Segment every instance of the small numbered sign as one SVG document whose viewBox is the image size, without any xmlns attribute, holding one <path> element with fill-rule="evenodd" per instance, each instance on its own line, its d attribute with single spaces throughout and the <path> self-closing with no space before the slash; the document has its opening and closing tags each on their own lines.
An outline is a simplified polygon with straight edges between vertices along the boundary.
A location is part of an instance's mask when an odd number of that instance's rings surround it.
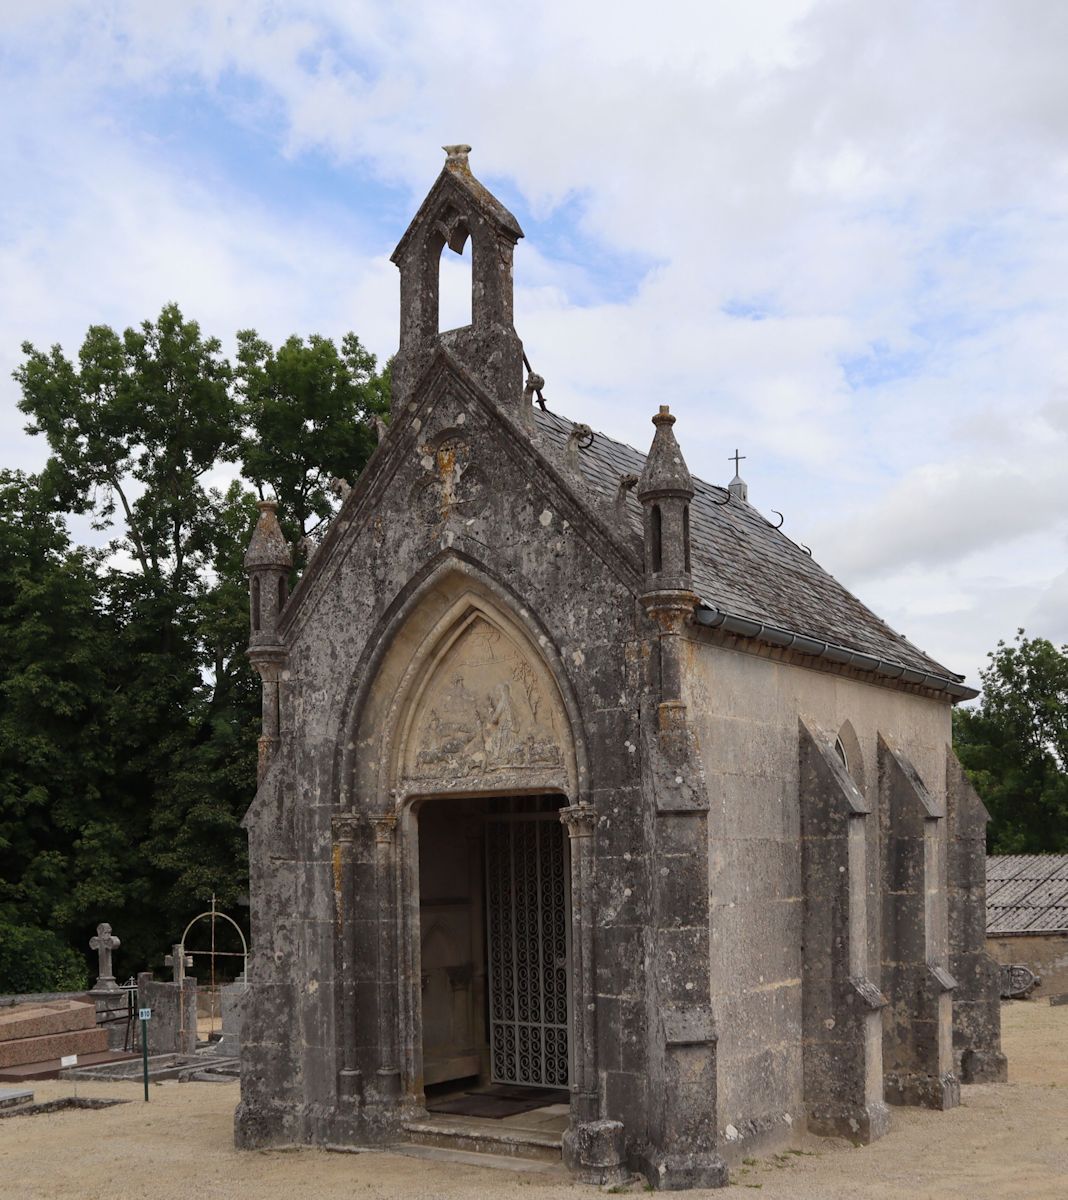
<svg viewBox="0 0 1068 1200">
<path fill-rule="evenodd" d="M 151 1018 L 152 1012 L 150 1008 L 141 1008 L 139 1011 L 139 1020 L 146 1021 Z"/>
<path fill-rule="evenodd" d="M 72 1068 L 77 1066 L 78 1060 L 78 1054 L 72 1054 L 74 1055 L 61 1056 L 60 1061 L 61 1069 Z"/>
</svg>

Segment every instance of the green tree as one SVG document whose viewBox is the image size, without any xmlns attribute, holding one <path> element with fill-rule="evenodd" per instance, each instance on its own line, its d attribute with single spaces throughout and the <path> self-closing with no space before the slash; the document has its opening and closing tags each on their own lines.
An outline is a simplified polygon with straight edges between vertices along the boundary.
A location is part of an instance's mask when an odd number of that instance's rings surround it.
<svg viewBox="0 0 1068 1200">
<path fill-rule="evenodd" d="M 387 412 L 389 379 L 352 333 L 337 346 L 325 337 L 291 338 L 276 350 L 248 330 L 240 334 L 237 370 L 224 357 L 219 343 L 169 304 L 156 320 L 118 334 L 104 325 L 90 328 L 76 359 L 24 345 L 25 363 L 16 371 L 30 432 L 45 436 L 52 454 L 39 480 L 9 476 L 0 526 L 0 663 L 6 706 L 0 717 L 0 879 L 0 920 L 25 932 L 42 963 L 52 963 L 50 944 L 33 940 L 33 930 L 51 930 L 80 951 L 96 922 L 110 919 L 123 938 L 122 971 L 156 962 L 189 918 L 215 896 L 231 911 L 247 889 L 247 847 L 239 822 L 254 792 L 260 685 L 247 664 L 248 614 L 243 555 L 256 517 L 255 496 L 240 480 L 275 491 L 294 539 L 314 531 L 337 507 L 328 485 L 332 475 L 354 480 L 376 444 L 369 417 Z M 115 534 L 104 553 L 71 547 L 62 517 L 66 513 L 89 514 L 97 529 Z"/>
<path fill-rule="evenodd" d="M 1068 646 L 1057 647 L 1044 638 L 1027 638 L 1021 628 L 1012 645 L 1001 641 L 990 655 L 990 665 L 981 672 L 984 693 L 978 706 L 954 711 L 954 741 L 957 754 L 991 814 L 987 845 L 992 853 L 1047 853 L 1068 851 Z"/>
<path fill-rule="evenodd" d="M 102 603 L 97 555 L 71 546 L 63 521 L 52 511 L 35 478 L 15 472 L 0 472 L 0 920 L 20 927 L 50 929 L 75 946 L 99 909 L 123 907 L 135 862 L 129 847 L 137 838 L 139 814 L 130 797 L 115 786 L 112 732 L 121 668 L 115 657 L 115 629 Z"/>
<path fill-rule="evenodd" d="M 339 350 L 332 340 L 315 335 L 307 339 L 291 336 L 276 351 L 252 331 L 239 332 L 236 374 L 247 432 L 241 450 L 243 476 L 253 483 L 262 499 L 266 485 L 274 490 L 284 528 L 297 539 L 314 532 L 337 508 L 329 487 L 332 477 L 353 481 L 375 448 L 376 437 L 371 418 L 388 413 L 389 373 L 376 374 L 376 357 L 365 349 L 353 332 L 343 336 Z"/>
<path fill-rule="evenodd" d="M 186 322 L 176 304 L 165 305 L 157 321 L 126 330 L 121 337 L 107 326 L 90 327 L 75 366 L 56 345 L 47 355 L 24 343 L 25 362 L 13 374 L 23 389 L 19 407 L 32 418 L 27 432 L 46 436 L 52 453 L 43 478 L 61 510 L 93 514 L 98 528 L 111 528 L 117 505 L 121 509 L 125 536 L 120 546 L 133 555 L 145 577 L 181 596 L 202 562 L 195 555 L 211 517 L 203 478 L 221 463 L 235 461 L 240 447 L 239 410 L 231 386 L 232 372 L 217 338 L 204 338 L 196 322 Z"/>
<path fill-rule="evenodd" d="M 111 768 L 109 812 L 123 815 L 122 823 L 86 824 L 79 835 L 83 857 L 98 860 L 113 883 L 109 895 L 90 895 L 75 881 L 61 905 L 73 918 L 93 901 L 124 934 L 124 949 L 140 960 L 168 945 L 175 925 L 215 890 L 226 904 L 245 892 L 245 855 L 238 822 L 252 790 L 230 786 L 238 771 L 206 768 L 227 756 L 209 745 L 217 735 L 232 749 L 236 741 L 231 726 L 250 725 L 256 713 L 240 638 L 240 543 L 254 516 L 253 498 L 234 486 L 225 495 L 208 487 L 209 476 L 236 460 L 241 444 L 241 414 L 230 366 L 219 345 L 169 304 L 156 320 L 118 334 L 105 326 L 90 327 L 75 364 L 56 346 L 47 355 L 26 344 L 26 361 L 15 373 L 23 391 L 20 406 L 32 419 L 28 430 L 46 436 L 52 453 L 41 482 L 58 510 L 91 514 L 96 528 L 116 531 L 109 567 L 100 574 L 100 603 L 114 630 L 109 659 L 123 666 L 108 727 Z M 226 821 L 192 850 L 188 828 L 207 805 L 226 811 Z M 117 565 L 125 554 L 133 569 Z"/>
</svg>

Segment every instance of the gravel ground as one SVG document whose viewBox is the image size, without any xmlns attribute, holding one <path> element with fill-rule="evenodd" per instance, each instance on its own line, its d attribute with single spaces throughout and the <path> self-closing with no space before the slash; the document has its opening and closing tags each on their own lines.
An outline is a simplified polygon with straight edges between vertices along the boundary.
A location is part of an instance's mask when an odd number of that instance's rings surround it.
<svg viewBox="0 0 1068 1200">
<path fill-rule="evenodd" d="M 169 1083 L 152 1086 L 150 1104 L 144 1105 L 139 1084 L 78 1084 L 79 1095 L 129 1097 L 133 1103 L 95 1111 L 72 1111 L 0 1121 L 0 1194 L 5 1200 L 81 1198 L 108 1200 L 225 1200 L 292 1200 L 293 1196 L 387 1198 L 401 1200 L 460 1197 L 526 1200 L 597 1194 L 555 1178 L 412 1159 L 387 1153 L 341 1154 L 316 1151 L 238 1153 L 232 1146 L 232 1112 L 237 1100 L 237 1084 Z M 874 1145 L 856 1149 L 840 1141 L 800 1138 L 794 1152 L 737 1166 L 732 1188 L 707 1196 L 746 1195 L 758 1188 L 765 1197 L 812 1200 L 1064 1200 L 1068 1197 L 1068 1007 L 1051 1008 L 1043 1003 L 1012 1003 L 1003 1008 L 1004 1046 L 1010 1060 L 1009 1084 L 965 1087 L 962 1107 L 944 1115 L 909 1109 L 893 1109 L 893 1133 Z M 70 1082 L 36 1084 L 37 1100 L 73 1094 Z"/>
</svg>

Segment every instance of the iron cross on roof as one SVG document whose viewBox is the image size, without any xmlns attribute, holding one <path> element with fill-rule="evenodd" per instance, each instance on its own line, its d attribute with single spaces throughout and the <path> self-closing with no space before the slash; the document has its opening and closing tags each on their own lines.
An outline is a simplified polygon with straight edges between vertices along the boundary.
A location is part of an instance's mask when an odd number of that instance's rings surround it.
<svg viewBox="0 0 1068 1200">
<path fill-rule="evenodd" d="M 741 456 L 736 448 L 734 456 L 728 456 L 728 461 L 733 461 L 735 464 L 735 472 L 736 476 L 740 474 L 739 467 L 739 462 L 748 456 Z"/>
</svg>

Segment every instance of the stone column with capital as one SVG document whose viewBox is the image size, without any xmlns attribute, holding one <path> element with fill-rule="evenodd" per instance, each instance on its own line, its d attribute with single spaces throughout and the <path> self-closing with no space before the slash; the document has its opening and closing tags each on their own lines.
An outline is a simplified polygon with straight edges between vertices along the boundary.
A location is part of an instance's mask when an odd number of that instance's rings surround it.
<svg viewBox="0 0 1068 1200">
<path fill-rule="evenodd" d="M 363 1077 L 357 1061 L 356 1042 L 356 940 L 354 904 L 355 898 L 355 842 L 361 819 L 356 813 L 337 813 L 332 820 L 332 859 L 336 924 L 338 975 L 340 982 L 340 1009 L 338 1023 L 341 1063 L 338 1076 L 338 1097 L 343 1104 L 354 1105 L 362 1101 Z"/>
<path fill-rule="evenodd" d="M 600 1118 L 600 1102 L 597 1084 L 596 995 L 593 948 L 595 923 L 593 894 L 595 811 L 591 805 L 578 804 L 560 809 L 560 817 L 569 836 L 572 922 L 572 1025 L 574 1076 L 572 1081 L 571 1123 L 563 1138 L 562 1152 L 565 1164 L 581 1181 L 602 1186 L 621 1183 L 629 1176 L 625 1166 L 625 1129 L 620 1121 Z"/>
<path fill-rule="evenodd" d="M 375 1091 L 377 1100 L 387 1103 L 394 1102 L 400 1097 L 401 1085 L 397 1024 L 399 1007 L 397 994 L 399 974 L 397 953 L 396 876 L 396 838 L 397 816 L 394 811 L 370 816 L 370 821 L 374 831 L 376 892 L 379 904 L 378 974 L 379 1066 L 376 1073 Z"/>
</svg>

